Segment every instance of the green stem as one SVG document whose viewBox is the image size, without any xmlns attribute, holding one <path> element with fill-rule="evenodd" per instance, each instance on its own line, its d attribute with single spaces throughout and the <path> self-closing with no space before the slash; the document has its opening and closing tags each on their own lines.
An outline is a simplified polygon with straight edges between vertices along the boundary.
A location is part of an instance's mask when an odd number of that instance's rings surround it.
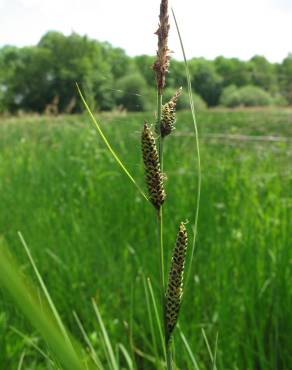
<svg viewBox="0 0 292 370">
<path fill-rule="evenodd" d="M 160 215 L 160 243 L 161 263 L 162 281 L 162 287 L 163 289 L 162 293 L 164 296 L 165 288 L 165 284 L 164 267 L 164 251 L 163 234 L 163 209 L 161 206 Z M 164 303 L 164 300 L 163 301 Z"/>
<path fill-rule="evenodd" d="M 171 350 L 170 346 L 171 347 L 169 343 L 166 346 L 166 358 L 167 366 L 167 370 L 173 370 L 172 361 Z"/>
<path fill-rule="evenodd" d="M 163 207 L 161 206 L 158 216 L 158 232 L 159 238 L 160 258 L 160 262 L 161 282 L 161 286 L 162 302 L 164 303 L 165 282 L 164 261 L 164 254 L 163 233 Z M 159 127 L 161 119 L 162 99 L 162 94 L 158 91 L 157 98 L 157 124 Z M 159 136 L 158 140 L 158 144 L 159 160 L 160 164 L 161 172 L 163 172 L 163 140 L 161 136 Z"/>
<path fill-rule="evenodd" d="M 164 338 L 166 335 L 166 330 L 164 314 L 165 308 L 165 278 L 164 257 L 164 253 L 163 230 L 163 206 L 161 206 L 158 217 L 158 229 L 160 252 L 160 260 L 161 282 L 161 294 L 162 316 L 162 321 L 164 324 Z M 163 157 L 163 139 L 161 134 L 158 139 L 158 145 L 159 159 L 161 171 L 162 175 L 164 168 Z M 159 128 L 161 122 L 162 100 L 162 94 L 158 90 L 157 97 L 157 124 Z M 168 345 L 166 343 L 165 349 L 165 353 L 167 366 L 167 370 L 172 370 L 171 351 Z"/>
<path fill-rule="evenodd" d="M 201 193 L 201 183 L 202 181 L 200 152 L 198 130 L 195 109 L 193 100 L 192 95 L 192 90 L 191 77 L 189 69 L 182 39 L 180 31 L 176 17 L 174 12 L 172 8 L 172 12 L 180 43 L 184 61 L 187 80 L 188 91 L 191 110 L 195 135 L 195 147 L 197 154 L 197 169 L 198 173 L 197 182 L 197 189 L 196 204 L 194 229 L 193 244 L 191 252 L 191 256 L 185 281 L 185 292 L 187 287 L 190 280 L 192 269 L 192 261 L 193 261 L 197 235 L 198 224 L 199 212 Z"/>
</svg>

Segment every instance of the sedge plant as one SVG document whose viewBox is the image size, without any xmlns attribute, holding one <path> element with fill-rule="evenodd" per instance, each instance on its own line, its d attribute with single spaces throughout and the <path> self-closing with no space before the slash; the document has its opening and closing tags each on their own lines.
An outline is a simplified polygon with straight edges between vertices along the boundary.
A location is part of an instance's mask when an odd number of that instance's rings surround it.
<svg viewBox="0 0 292 370">
<path fill-rule="evenodd" d="M 160 266 L 161 318 L 159 315 L 150 279 L 144 280 L 144 284 L 148 308 L 152 303 L 164 351 L 167 370 L 173 370 L 171 346 L 173 332 L 177 324 L 183 296 L 183 278 L 187 253 L 188 237 L 185 222 L 180 222 L 170 264 L 168 278 L 165 279 L 163 231 L 163 206 L 167 198 L 164 182 L 165 178 L 163 166 L 163 152 L 164 140 L 175 130 L 176 116 L 176 104 L 183 90 L 179 88 L 171 99 L 166 102 L 162 101 L 170 62 L 170 51 L 168 47 L 169 17 L 168 0 L 161 0 L 159 19 L 159 26 L 156 32 L 158 39 L 158 45 L 157 56 L 153 66 L 157 90 L 157 112 L 154 126 L 144 121 L 141 138 L 142 153 L 148 194 L 143 191 L 111 145 L 89 107 L 78 86 L 77 89 L 94 125 L 110 153 L 117 163 L 145 200 L 154 207 L 156 213 L 158 229 L 159 262 Z M 54 357 L 53 359 L 48 358 L 55 368 L 61 368 L 75 370 L 91 369 L 96 368 L 101 370 L 105 368 L 86 333 L 78 316 L 74 313 L 75 319 L 89 349 L 89 357 L 87 357 L 77 341 L 71 336 L 65 327 L 59 315 L 27 246 L 21 234 L 20 238 L 39 283 L 43 296 L 41 300 L 37 289 L 29 282 L 25 282 L 19 272 L 19 268 L 0 239 L 0 284 L 7 289 L 23 312 L 44 338 Z M 119 370 L 119 360 L 114 351 L 96 302 L 92 300 L 93 307 L 101 332 L 101 336 L 109 368 L 115 370 Z M 198 167 L 199 171 L 198 182 L 197 205 L 195 217 L 195 228 L 191 258 L 193 254 L 198 218 L 200 191 L 200 165 L 198 139 L 194 110 L 191 94 L 190 79 L 183 46 L 181 41 L 187 76 L 188 86 L 196 137 L 196 152 L 198 156 Z M 124 346 L 119 342 L 117 351 L 122 354 L 130 370 L 134 367 L 133 361 Z M 150 314 L 151 330 L 154 338 L 153 320 Z M 24 352 L 19 361 L 21 367 L 25 356 Z M 183 342 L 187 344 L 182 332 L 180 332 Z M 177 26 L 177 31 L 181 42 L 180 32 Z"/>
<path fill-rule="evenodd" d="M 164 331 L 164 341 L 166 357 L 167 370 L 173 369 L 171 351 L 171 339 L 173 331 L 177 323 L 182 300 L 183 288 L 183 279 L 187 248 L 188 236 L 184 221 L 180 223 L 176 241 L 172 256 L 167 284 L 165 281 L 164 253 L 163 232 L 163 205 L 166 199 L 166 193 L 164 187 L 163 160 L 163 150 L 165 138 L 173 132 L 175 128 L 176 116 L 176 105 L 182 90 L 180 87 L 170 101 L 164 103 L 163 98 L 163 94 L 166 84 L 166 80 L 170 65 L 170 50 L 168 46 L 168 38 L 170 26 L 169 21 L 169 11 L 168 0 L 162 0 L 160 4 L 159 26 L 156 32 L 158 39 L 158 43 L 157 56 L 153 66 L 156 80 L 157 96 L 157 114 L 155 126 L 155 132 L 158 136 L 156 141 L 148 124 L 145 121 L 142 133 L 142 139 L 141 143 L 145 170 L 145 176 L 149 198 L 157 212 L 160 259 L 161 291 L 162 298 L 161 302 L 163 315 Z"/>
<path fill-rule="evenodd" d="M 158 46 L 156 59 L 153 65 L 156 83 L 157 95 L 155 124 L 151 125 L 145 121 L 142 129 L 141 140 L 142 155 L 144 164 L 145 178 L 148 194 L 146 195 L 110 145 L 101 128 L 90 109 L 77 84 L 77 88 L 81 98 L 92 120 L 93 124 L 107 147 L 118 164 L 143 197 L 155 208 L 157 218 L 160 274 L 161 308 L 162 315 L 160 323 L 158 317 L 158 327 L 161 328 L 161 321 L 163 325 L 162 343 L 166 359 L 167 370 L 173 370 L 173 364 L 171 350 L 171 343 L 172 335 L 177 323 L 183 295 L 183 279 L 188 241 L 187 231 L 184 222 L 180 223 L 172 255 L 167 283 L 165 281 L 163 226 L 163 206 L 167 197 L 164 184 L 163 151 L 165 138 L 175 130 L 176 116 L 176 105 L 183 88 L 179 87 L 173 97 L 167 103 L 162 100 L 170 64 L 170 50 L 168 46 L 168 36 L 170 27 L 169 20 L 169 7 L 168 0 L 160 0 L 159 26 L 155 33 L 158 38 Z M 173 15 L 183 54 L 188 85 L 188 89 L 195 134 L 195 151 L 198 163 L 198 178 L 193 242 L 187 277 L 189 277 L 191 270 L 196 238 L 201 185 L 199 144 L 197 127 L 189 72 L 181 36 L 175 16 L 173 11 Z M 149 291 L 153 298 L 152 288 L 149 279 Z M 157 318 L 157 309 L 155 309 L 156 314 Z"/>
</svg>

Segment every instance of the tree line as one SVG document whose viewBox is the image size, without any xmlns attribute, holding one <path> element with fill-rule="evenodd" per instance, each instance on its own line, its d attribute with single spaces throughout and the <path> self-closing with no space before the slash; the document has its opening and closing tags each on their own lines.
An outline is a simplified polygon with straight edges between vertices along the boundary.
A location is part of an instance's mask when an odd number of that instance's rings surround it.
<svg viewBox="0 0 292 370">
<path fill-rule="evenodd" d="M 155 91 L 154 75 L 151 67 L 154 60 L 153 56 L 144 55 L 133 57 L 128 57 L 123 49 L 114 47 L 106 42 L 101 42 L 73 33 L 67 37 L 59 32 L 50 31 L 43 36 L 37 45 L 19 48 L 12 46 L 0 47 L 0 112 L 19 112 L 74 113 L 84 110 L 76 94 L 75 82 L 79 83 L 92 107 L 99 110 L 125 109 L 131 111 L 141 111 L 151 109 Z M 220 56 L 213 61 L 202 58 L 195 58 L 188 60 L 195 100 L 200 107 L 222 105 L 232 107 L 240 105 L 285 105 L 292 104 L 292 54 L 290 54 L 280 63 L 270 63 L 264 56 L 255 56 L 248 61 L 242 61 L 236 58 L 227 58 Z M 171 72 L 168 76 L 167 83 L 166 96 L 171 96 L 177 87 L 187 86 L 183 62 L 171 59 Z M 179 108 L 187 108 L 188 104 L 187 94 L 183 95 Z"/>
</svg>

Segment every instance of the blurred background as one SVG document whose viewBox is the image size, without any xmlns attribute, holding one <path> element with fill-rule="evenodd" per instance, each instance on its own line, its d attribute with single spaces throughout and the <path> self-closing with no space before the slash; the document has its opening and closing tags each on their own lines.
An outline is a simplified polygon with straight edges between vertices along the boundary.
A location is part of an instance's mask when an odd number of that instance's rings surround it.
<svg viewBox="0 0 292 370">
<path fill-rule="evenodd" d="M 43 2 L 35 0 L 0 1 L 0 112 L 37 112 L 74 113 L 82 111 L 82 105 L 76 99 L 74 82 L 78 81 L 97 110 L 109 110 L 122 107 L 130 111 L 150 109 L 155 86 L 151 66 L 156 48 L 156 38 L 153 34 L 158 24 L 156 11 L 158 1 L 140 2 L 129 0 L 123 2 L 85 1 L 57 1 Z M 225 0 L 219 3 L 212 1 L 172 1 L 178 18 L 189 62 L 194 92 L 199 95 L 200 102 L 210 107 L 221 105 L 231 107 L 242 105 L 247 106 L 287 105 L 292 103 L 291 89 L 292 63 L 290 38 L 292 31 L 292 7 L 289 1 L 235 1 Z M 168 79 L 168 94 L 173 93 L 173 89 L 185 85 L 185 75 L 179 41 L 171 18 L 170 48 L 173 52 L 172 69 Z"/>
<path fill-rule="evenodd" d="M 144 119 L 154 125 L 156 105 L 155 79 L 152 67 L 156 54 L 159 0 L 138 1 L 64 0 L 0 0 L 0 235 L 20 264 L 22 273 L 35 278 L 17 234 L 21 231 L 65 324 L 83 344 L 83 338 L 72 312 L 76 311 L 102 362 L 107 365 L 107 356 L 90 300 L 95 297 L 114 348 L 122 343 L 137 369 L 156 369 L 159 334 L 156 327 L 153 334 L 146 307 L 145 278 L 150 276 L 155 294 L 159 294 L 159 269 L 155 214 L 117 166 L 93 127 L 76 90 L 77 82 L 116 152 L 145 191 L 143 166 L 141 158 L 140 135 Z M 246 370 L 287 370 L 291 368 L 292 296 L 291 260 L 292 228 L 292 108 L 292 3 L 288 0 L 205 1 L 173 0 L 171 4 L 175 10 L 187 54 L 198 124 L 202 169 L 202 188 L 197 242 L 193 267 L 180 316 L 180 328 L 174 336 L 176 369 L 194 369 L 194 357 L 199 369 Z M 167 200 L 164 213 L 165 264 L 167 272 L 179 222 L 186 219 L 191 246 L 197 195 L 198 161 L 194 146 L 194 134 L 181 49 L 171 16 L 170 48 L 173 52 L 164 97 L 165 103 L 181 85 L 184 91 L 178 102 L 176 130 L 165 142 L 165 163 Z M 4 289 L 0 288 L 0 369 L 51 369 L 50 350 Z M 129 368 L 122 354 L 119 358 L 120 369 Z M 216 365 L 212 359 L 204 335 L 208 338 L 212 354 L 216 353 Z"/>
</svg>

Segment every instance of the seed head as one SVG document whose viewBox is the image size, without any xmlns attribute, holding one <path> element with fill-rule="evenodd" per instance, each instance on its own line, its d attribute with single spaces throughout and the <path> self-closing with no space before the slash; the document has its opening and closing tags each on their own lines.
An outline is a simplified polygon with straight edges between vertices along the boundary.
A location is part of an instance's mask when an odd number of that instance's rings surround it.
<svg viewBox="0 0 292 370">
<path fill-rule="evenodd" d="M 147 123 L 145 121 L 144 126 L 142 133 L 142 151 L 145 170 L 145 175 L 146 183 L 148 188 L 149 198 L 155 208 L 159 211 L 161 206 L 166 198 L 166 195 L 163 184 L 163 176 L 161 172 L 158 153 L 154 137 Z"/>
<path fill-rule="evenodd" d="M 188 238 L 187 237 L 187 232 L 185 226 L 183 222 L 181 222 L 177 236 L 176 244 L 173 252 L 171 264 L 165 298 L 165 314 L 166 336 L 166 343 L 168 343 L 177 322 L 182 299 L 183 289 L 183 279 L 184 267 L 186 255 Z"/>
<path fill-rule="evenodd" d="M 177 101 L 182 92 L 182 88 L 179 88 L 169 102 L 168 102 L 162 106 L 161 117 L 160 126 L 158 123 L 155 127 L 156 133 L 161 135 L 162 138 L 168 135 L 175 129 L 176 115 L 176 107 Z"/>
<path fill-rule="evenodd" d="M 166 73 L 168 72 L 170 56 L 170 51 L 168 47 L 168 36 L 170 25 L 169 26 L 168 4 L 168 0 L 161 0 L 160 9 L 159 22 L 160 20 L 158 29 L 155 33 L 158 37 L 158 44 L 157 57 L 155 62 L 153 66 L 156 76 L 157 86 L 158 92 L 161 94 L 165 86 L 165 81 Z"/>
</svg>

